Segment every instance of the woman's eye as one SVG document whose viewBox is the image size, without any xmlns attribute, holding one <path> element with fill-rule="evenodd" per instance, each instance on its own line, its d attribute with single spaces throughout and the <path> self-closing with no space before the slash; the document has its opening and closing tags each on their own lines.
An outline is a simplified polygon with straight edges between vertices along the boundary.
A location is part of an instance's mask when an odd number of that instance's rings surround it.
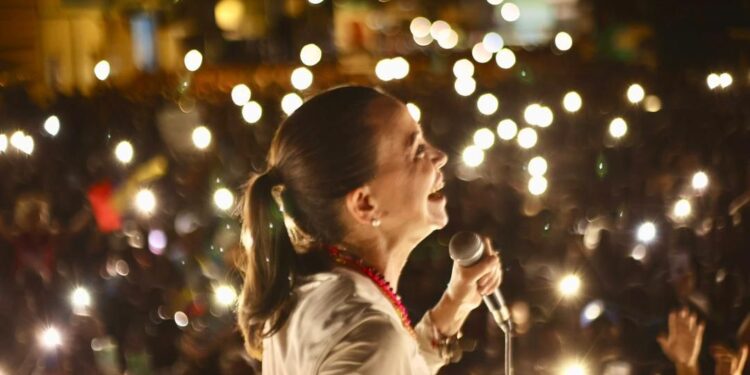
<svg viewBox="0 0 750 375">
<path fill-rule="evenodd" d="M 422 144 L 418 146 L 416 151 L 415 158 L 423 158 L 426 152 L 426 146 L 423 144 Z"/>
</svg>

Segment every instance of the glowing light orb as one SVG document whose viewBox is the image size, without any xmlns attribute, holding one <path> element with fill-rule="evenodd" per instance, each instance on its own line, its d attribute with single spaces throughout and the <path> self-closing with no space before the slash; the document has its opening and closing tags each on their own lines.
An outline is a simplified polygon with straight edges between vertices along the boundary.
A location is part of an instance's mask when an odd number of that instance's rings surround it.
<svg viewBox="0 0 750 375">
<path fill-rule="evenodd" d="M 493 132 L 489 129 L 485 128 L 481 128 L 476 131 L 473 136 L 474 145 L 475 145 L 481 149 L 484 150 L 491 148 L 494 143 L 495 137 Z"/>
<path fill-rule="evenodd" d="M 179 327 L 183 328 L 185 327 L 189 324 L 189 320 L 187 315 L 183 312 L 182 311 L 178 311 L 174 314 L 174 318 L 175 324 Z"/>
<path fill-rule="evenodd" d="M 637 239 L 641 242 L 648 243 L 654 240 L 656 236 L 656 227 L 654 223 L 650 222 L 643 222 L 639 227 L 637 231 Z"/>
<path fill-rule="evenodd" d="M 427 18 L 419 16 L 421 17 L 415 17 L 410 23 L 410 30 L 413 36 L 417 38 L 424 38 L 430 35 L 430 30 L 432 23 Z"/>
<path fill-rule="evenodd" d="M 640 102 L 644 99 L 645 95 L 645 91 L 643 87 L 639 84 L 635 83 L 630 85 L 627 90 L 626 94 L 627 98 L 631 103 L 636 104 Z"/>
<path fill-rule="evenodd" d="M 520 9 L 516 4 L 512 3 L 505 3 L 501 8 L 501 15 L 503 19 L 509 22 L 514 22 L 519 19 L 521 14 Z"/>
<path fill-rule="evenodd" d="M 242 106 L 248 102 L 251 98 L 251 91 L 249 87 L 244 84 L 238 84 L 233 87 L 231 91 L 231 98 L 234 104 L 238 106 Z"/>
<path fill-rule="evenodd" d="M 132 145 L 128 140 L 124 140 L 119 142 L 116 146 L 114 151 L 116 159 L 123 164 L 127 164 L 131 162 L 133 158 L 134 154 L 134 150 Z"/>
<path fill-rule="evenodd" d="M 193 130 L 192 135 L 192 140 L 195 147 L 202 150 L 207 148 L 211 144 L 212 138 L 212 133 L 207 127 L 203 126 L 198 126 Z"/>
<path fill-rule="evenodd" d="M 502 119 L 498 124 L 497 129 L 497 133 L 499 138 L 506 141 L 511 140 L 515 137 L 518 131 L 517 124 L 513 120 L 509 119 Z"/>
<path fill-rule="evenodd" d="M 229 189 L 225 188 L 219 188 L 214 192 L 213 199 L 215 206 L 221 210 L 225 211 L 233 207 L 234 201 L 234 195 Z"/>
<path fill-rule="evenodd" d="M 469 77 L 457 78 L 454 84 L 454 88 L 457 93 L 462 96 L 468 96 L 474 93 L 476 89 L 476 82 L 473 78 Z"/>
<path fill-rule="evenodd" d="M 136 193 L 134 202 L 136 210 L 145 215 L 149 215 L 154 212 L 157 204 L 156 198 L 154 194 L 151 190 L 144 188 Z"/>
<path fill-rule="evenodd" d="M 291 115 L 293 112 L 303 104 L 303 100 L 300 96 L 295 93 L 290 93 L 285 95 L 282 99 L 281 104 L 282 109 L 287 116 Z"/>
<path fill-rule="evenodd" d="M 708 185 L 709 184 L 709 180 L 708 176 L 705 172 L 701 171 L 700 171 L 698 172 L 697 172 L 693 175 L 691 183 L 692 183 L 692 187 L 697 190 L 701 190 L 705 189 Z"/>
<path fill-rule="evenodd" d="M 261 105 L 257 102 L 253 101 L 249 101 L 248 103 L 242 106 L 242 116 L 245 122 L 252 124 L 257 123 L 261 119 L 263 112 Z"/>
<path fill-rule="evenodd" d="M 722 89 L 729 87 L 733 82 L 733 78 L 731 74 L 724 72 L 726 73 L 721 73 L 719 76 L 719 84 Z"/>
<path fill-rule="evenodd" d="M 588 375 L 588 371 L 587 371 L 586 367 L 579 363 L 569 363 L 564 366 L 562 370 L 561 375 Z"/>
<path fill-rule="evenodd" d="M 499 106 L 499 102 L 496 96 L 490 93 L 485 93 L 478 98 L 477 103 L 477 107 L 480 112 L 485 115 L 491 115 L 497 112 Z"/>
<path fill-rule="evenodd" d="M 453 73 L 456 78 L 461 78 L 472 77 L 474 73 L 475 68 L 473 63 L 467 59 L 460 59 L 454 63 L 453 68 Z"/>
<path fill-rule="evenodd" d="M 54 137 L 55 136 L 59 133 L 60 127 L 61 126 L 60 121 L 58 117 L 54 115 L 48 117 L 45 121 L 43 126 L 45 131 L 49 134 Z"/>
<path fill-rule="evenodd" d="M 573 42 L 572 36 L 566 32 L 558 32 L 554 38 L 554 42 L 557 49 L 561 51 L 567 51 L 572 48 Z"/>
<path fill-rule="evenodd" d="M 193 72 L 197 71 L 201 67 L 203 60 L 203 55 L 198 51 L 194 49 L 187 52 L 184 57 L 184 64 L 187 70 Z"/>
<path fill-rule="evenodd" d="M 528 189 L 531 194 L 537 196 L 541 195 L 545 193 L 548 187 L 548 181 L 542 176 L 534 176 L 530 178 L 528 185 Z"/>
<path fill-rule="evenodd" d="M 673 208 L 673 215 L 677 218 L 681 219 L 690 216 L 691 212 L 692 212 L 692 208 L 691 204 L 689 200 L 683 198 L 683 199 L 678 200 L 675 204 Z"/>
<path fill-rule="evenodd" d="M 486 50 L 491 53 L 495 53 L 501 50 L 504 46 L 504 40 L 501 35 L 495 32 L 488 32 L 483 38 L 482 43 Z"/>
<path fill-rule="evenodd" d="M 489 62 L 492 58 L 492 52 L 488 51 L 482 42 L 479 42 L 472 47 L 472 57 L 476 62 L 481 63 L 485 63 Z"/>
<path fill-rule="evenodd" d="M 459 39 L 457 32 L 451 29 L 446 37 L 437 40 L 439 46 L 444 49 L 451 49 L 457 46 Z"/>
<path fill-rule="evenodd" d="M 603 302 L 599 300 L 595 300 L 586 305 L 583 311 L 583 317 L 589 322 L 594 320 L 601 316 L 604 311 L 604 306 Z"/>
<path fill-rule="evenodd" d="M 624 119 L 619 117 L 614 119 L 610 123 L 609 128 L 609 132 L 612 137 L 617 138 L 621 138 L 627 134 L 628 128 L 627 124 Z"/>
<path fill-rule="evenodd" d="M 214 294 L 214 299 L 216 303 L 222 306 L 226 307 L 230 307 L 236 302 L 237 298 L 237 292 L 232 286 L 228 285 L 220 285 L 215 289 Z"/>
<path fill-rule="evenodd" d="M 575 296 L 579 293 L 582 283 L 580 277 L 574 274 L 568 274 L 562 278 L 558 284 L 558 290 L 560 294 L 564 297 L 571 297 Z"/>
<path fill-rule="evenodd" d="M 465 165 L 469 167 L 476 167 L 482 164 L 484 160 L 484 151 L 476 145 L 472 145 L 465 148 L 462 154 L 462 159 Z"/>
<path fill-rule="evenodd" d="M 39 342 L 41 346 L 45 349 L 50 350 L 56 349 L 62 345 L 62 336 L 59 330 L 55 326 L 50 326 L 43 330 L 39 336 Z"/>
<path fill-rule="evenodd" d="M 299 67 L 294 70 L 291 75 L 290 79 L 293 87 L 298 90 L 302 90 L 306 89 L 310 87 L 313 81 L 313 76 L 312 72 L 308 69 L 304 67 Z"/>
<path fill-rule="evenodd" d="M 0 134 L 0 153 L 5 152 L 7 151 L 8 145 L 8 137 L 4 134 Z"/>
<path fill-rule="evenodd" d="M 109 62 L 106 60 L 100 60 L 94 67 L 94 74 L 97 79 L 101 81 L 105 80 L 109 77 L 111 70 Z"/>
<path fill-rule="evenodd" d="M 547 172 L 548 166 L 546 159 L 540 156 L 536 156 L 529 161 L 527 168 L 529 174 L 533 176 L 542 176 Z"/>
<path fill-rule="evenodd" d="M 313 66 L 317 64 L 321 61 L 322 55 L 322 50 L 315 44 L 310 44 L 304 45 L 300 51 L 300 59 L 303 64 L 309 66 Z"/>
<path fill-rule="evenodd" d="M 538 136 L 536 131 L 531 128 L 524 128 L 519 131 L 517 137 L 517 141 L 520 147 L 525 149 L 529 149 L 535 146 L 538 140 Z"/>
<path fill-rule="evenodd" d="M 516 59 L 515 55 L 511 49 L 504 48 L 497 52 L 495 59 L 496 63 L 500 68 L 505 69 L 509 69 L 513 67 L 516 63 Z"/>
<path fill-rule="evenodd" d="M 647 112 L 651 112 L 652 113 L 660 111 L 662 107 L 662 103 L 659 97 L 654 95 L 649 95 L 645 97 L 644 104 L 644 108 Z"/>
<path fill-rule="evenodd" d="M 83 309 L 88 308 L 91 304 L 91 296 L 87 289 L 83 287 L 77 287 L 72 293 L 70 299 L 72 307 L 73 305 L 74 310 L 79 309 Z"/>
<path fill-rule="evenodd" d="M 715 73 L 710 73 L 707 77 L 707 83 L 708 87 L 712 90 L 720 86 L 721 84 L 721 79 L 719 75 Z"/>
<path fill-rule="evenodd" d="M 582 106 L 582 99 L 580 95 L 575 91 L 571 91 L 566 93 L 563 99 L 563 106 L 565 110 L 569 112 L 574 113 L 580 110 Z"/>
</svg>

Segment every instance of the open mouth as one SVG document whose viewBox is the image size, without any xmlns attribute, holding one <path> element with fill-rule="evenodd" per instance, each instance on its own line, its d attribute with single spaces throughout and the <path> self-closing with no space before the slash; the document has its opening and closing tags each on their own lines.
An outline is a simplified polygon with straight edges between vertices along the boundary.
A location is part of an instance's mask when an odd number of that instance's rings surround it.
<svg viewBox="0 0 750 375">
<path fill-rule="evenodd" d="M 436 186 L 433 190 L 428 196 L 428 200 L 431 201 L 440 201 L 444 199 L 445 197 L 442 191 L 444 185 L 445 184 L 441 183 L 440 184 Z"/>
</svg>

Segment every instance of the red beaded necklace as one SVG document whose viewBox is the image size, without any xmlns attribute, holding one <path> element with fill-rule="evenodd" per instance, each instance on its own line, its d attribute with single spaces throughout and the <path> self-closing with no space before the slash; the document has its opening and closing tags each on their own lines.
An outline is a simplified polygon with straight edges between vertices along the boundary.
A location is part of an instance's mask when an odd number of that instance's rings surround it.
<svg viewBox="0 0 750 375">
<path fill-rule="evenodd" d="M 343 250 L 333 246 L 329 246 L 328 251 L 336 263 L 354 270 L 366 276 L 373 281 L 387 298 L 396 311 L 400 318 L 405 329 L 414 337 L 417 337 L 405 306 L 401 303 L 401 297 L 393 290 L 388 281 L 386 281 L 383 275 L 372 267 L 368 265 L 361 259 Z"/>
</svg>

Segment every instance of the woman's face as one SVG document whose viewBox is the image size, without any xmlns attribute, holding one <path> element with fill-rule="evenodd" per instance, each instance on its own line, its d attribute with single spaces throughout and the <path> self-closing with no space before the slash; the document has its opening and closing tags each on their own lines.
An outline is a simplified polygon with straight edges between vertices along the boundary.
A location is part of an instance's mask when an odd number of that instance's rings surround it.
<svg viewBox="0 0 750 375">
<path fill-rule="evenodd" d="M 449 220 L 445 209 L 446 199 L 440 190 L 445 186 L 441 169 L 447 162 L 446 154 L 429 144 L 423 137 L 421 127 L 413 118 L 405 105 L 391 98 L 387 98 L 373 103 L 372 109 L 380 118 L 377 122 L 377 156 L 378 167 L 376 177 L 368 184 L 376 203 L 376 216 L 381 220 L 381 230 L 402 233 L 420 240 L 436 229 L 444 227 Z"/>
</svg>

